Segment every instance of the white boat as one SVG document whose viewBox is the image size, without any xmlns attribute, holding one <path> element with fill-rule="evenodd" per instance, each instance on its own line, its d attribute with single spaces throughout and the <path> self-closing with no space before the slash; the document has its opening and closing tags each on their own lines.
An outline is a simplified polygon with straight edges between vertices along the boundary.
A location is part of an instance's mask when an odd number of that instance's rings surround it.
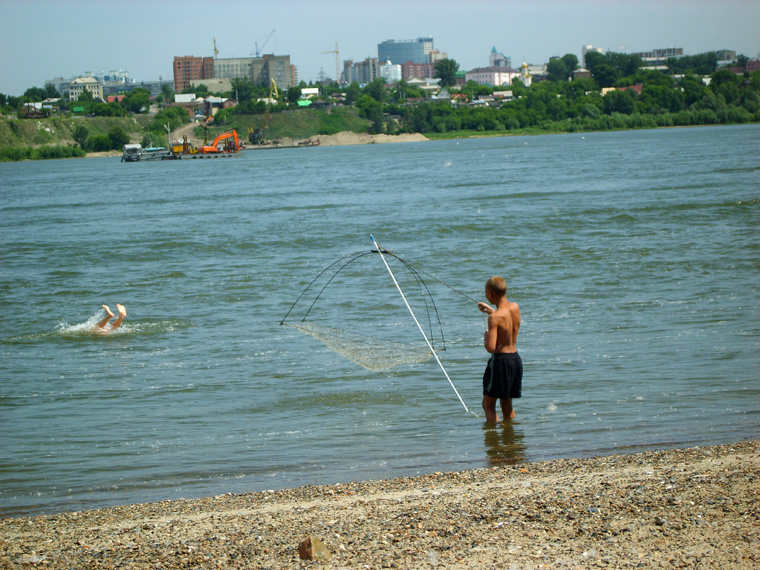
<svg viewBox="0 0 760 570">
<path fill-rule="evenodd" d="M 176 158 L 172 151 L 162 147 L 151 147 L 145 148 L 140 144 L 125 144 L 123 150 L 123 155 L 121 159 L 122 162 L 133 162 L 151 160 L 167 160 Z"/>
</svg>

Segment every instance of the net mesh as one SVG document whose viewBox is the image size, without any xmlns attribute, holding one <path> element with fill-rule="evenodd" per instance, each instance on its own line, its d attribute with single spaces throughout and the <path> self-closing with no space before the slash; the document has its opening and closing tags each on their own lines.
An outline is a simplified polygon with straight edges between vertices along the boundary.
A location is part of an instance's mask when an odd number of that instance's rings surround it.
<svg viewBox="0 0 760 570">
<path fill-rule="evenodd" d="M 366 369 L 377 372 L 387 370 L 398 365 L 428 362 L 432 355 L 429 348 L 425 345 L 415 345 L 392 342 L 359 335 L 339 329 L 304 321 L 296 323 L 283 323 L 322 342 L 329 348 L 350 361 Z"/>
</svg>

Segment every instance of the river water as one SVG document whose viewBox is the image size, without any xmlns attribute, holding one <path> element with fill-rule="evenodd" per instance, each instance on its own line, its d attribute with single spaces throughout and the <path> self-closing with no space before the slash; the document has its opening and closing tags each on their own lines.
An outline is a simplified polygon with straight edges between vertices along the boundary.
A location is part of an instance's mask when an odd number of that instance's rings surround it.
<svg viewBox="0 0 760 570">
<path fill-rule="evenodd" d="M 760 436 L 760 126 L 754 125 L 243 152 L 231 159 L 125 164 L 114 158 L 0 164 L 0 516 L 46 513 L 132 503 L 391 477 L 572 456 L 577 457 L 739 441 Z M 484 281 L 495 273 L 507 278 L 510 300 L 520 303 L 523 321 L 518 346 L 526 366 L 522 399 L 514 401 L 518 419 L 505 426 L 486 426 L 480 408 L 482 372 L 487 358 L 482 346 L 483 320 L 472 299 L 481 299 Z M 356 337 L 400 344 L 401 355 L 425 343 L 379 255 L 371 252 L 370 234 L 398 257 L 384 256 L 441 361 L 408 362 L 377 372 L 363 368 L 281 321 L 307 319 Z M 104 304 L 124 303 L 129 313 L 121 329 L 106 335 L 90 332 Z M 326 285 L 307 286 L 333 263 Z M 372 348 L 353 349 L 377 360 Z"/>
</svg>

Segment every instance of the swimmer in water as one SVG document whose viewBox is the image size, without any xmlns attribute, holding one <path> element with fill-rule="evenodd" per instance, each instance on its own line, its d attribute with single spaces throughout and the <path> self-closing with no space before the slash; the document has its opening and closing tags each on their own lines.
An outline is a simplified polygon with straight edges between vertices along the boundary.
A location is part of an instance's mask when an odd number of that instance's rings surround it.
<svg viewBox="0 0 760 570">
<path fill-rule="evenodd" d="M 114 317 L 114 314 L 106 304 L 102 305 L 102 306 L 106 313 L 106 317 L 95 325 L 96 332 L 102 332 L 106 333 L 117 329 L 120 327 L 123 320 L 127 315 L 126 309 L 123 305 L 119 304 L 116 305 L 118 312 L 118 316 L 110 326 L 108 324 L 110 319 Z"/>
</svg>

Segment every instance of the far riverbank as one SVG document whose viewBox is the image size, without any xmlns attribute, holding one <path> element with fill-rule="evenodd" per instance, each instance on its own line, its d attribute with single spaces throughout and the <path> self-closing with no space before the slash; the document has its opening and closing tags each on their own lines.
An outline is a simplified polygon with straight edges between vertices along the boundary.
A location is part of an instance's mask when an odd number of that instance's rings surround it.
<svg viewBox="0 0 760 570">
<path fill-rule="evenodd" d="M 395 135 L 387 135 L 383 134 L 375 135 L 345 131 L 334 135 L 318 135 L 302 141 L 290 139 L 284 139 L 280 141 L 280 146 L 288 148 L 297 148 L 299 142 L 309 143 L 307 146 L 338 146 L 372 144 L 383 144 L 417 142 L 429 141 L 427 137 L 419 133 Z M 121 156 L 122 152 L 114 150 L 115 151 L 87 153 L 86 158 L 118 157 Z M 249 145 L 243 150 L 251 150 L 257 148 Z"/>
</svg>

